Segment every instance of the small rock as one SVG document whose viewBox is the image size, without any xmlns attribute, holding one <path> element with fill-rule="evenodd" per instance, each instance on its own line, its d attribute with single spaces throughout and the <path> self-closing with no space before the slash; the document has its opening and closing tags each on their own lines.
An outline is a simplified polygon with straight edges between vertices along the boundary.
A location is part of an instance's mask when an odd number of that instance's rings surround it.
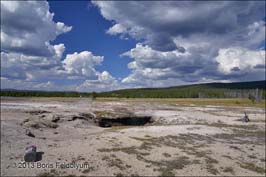
<svg viewBox="0 0 266 177">
<path fill-rule="evenodd" d="M 250 121 L 247 114 L 245 113 L 247 112 L 244 113 L 245 115 L 242 119 L 243 122 L 249 122 Z"/>
<path fill-rule="evenodd" d="M 241 121 L 246 123 L 250 121 L 250 120 L 247 114 L 246 113 L 245 111 L 244 114 L 245 114 L 243 118 L 237 119 L 237 121 Z"/>
<path fill-rule="evenodd" d="M 54 129 L 58 127 L 58 124 L 55 123 L 49 120 L 44 120 L 38 123 L 43 127 L 48 128 L 53 128 Z"/>
<path fill-rule="evenodd" d="M 39 122 L 33 121 L 28 121 L 30 122 L 26 122 L 24 125 L 25 127 L 29 127 L 32 128 L 37 129 L 41 128 L 41 124 Z"/>
<path fill-rule="evenodd" d="M 24 157 L 25 162 L 35 162 L 37 159 L 37 154 L 36 150 L 37 150 L 36 146 L 33 145 L 28 147 L 27 146 L 26 151 Z"/>
<path fill-rule="evenodd" d="M 58 124 L 52 122 L 45 125 L 47 126 L 47 127 L 55 129 L 58 128 Z"/>
<path fill-rule="evenodd" d="M 51 121 L 55 123 L 59 121 L 60 119 L 60 117 L 58 116 L 53 116 Z"/>
<path fill-rule="evenodd" d="M 28 129 L 27 129 L 25 134 L 30 137 L 33 137 L 34 139 L 35 135 Z"/>
<path fill-rule="evenodd" d="M 22 122 L 25 123 L 31 121 L 29 120 L 31 119 L 27 118 Z"/>
<path fill-rule="evenodd" d="M 20 125 L 22 126 L 26 123 L 30 121 L 30 120 L 31 119 L 27 118 L 21 122 Z"/>
</svg>

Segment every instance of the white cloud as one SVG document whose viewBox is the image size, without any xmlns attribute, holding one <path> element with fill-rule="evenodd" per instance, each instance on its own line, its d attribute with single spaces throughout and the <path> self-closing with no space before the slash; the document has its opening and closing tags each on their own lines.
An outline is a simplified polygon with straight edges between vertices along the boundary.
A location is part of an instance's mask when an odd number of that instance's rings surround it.
<svg viewBox="0 0 266 177">
<path fill-rule="evenodd" d="M 208 46 L 201 45 L 193 46 L 187 48 L 186 52 L 180 52 L 177 50 L 166 52 L 157 51 L 148 46 L 144 46 L 138 43 L 135 48 L 123 54 L 123 56 L 128 56 L 135 59 L 134 61 L 129 63 L 128 66 L 132 70 L 132 74 L 122 80 L 123 83 L 132 83 L 137 82 L 139 85 L 142 81 L 144 85 L 146 80 L 152 80 L 160 82 L 169 79 L 173 80 L 174 78 L 178 80 L 178 82 L 185 81 L 189 81 L 200 80 L 200 72 L 204 71 L 206 67 L 216 67 L 215 62 L 211 62 L 205 59 L 205 52 L 208 51 Z M 138 82 L 139 79 L 141 82 Z M 197 53 L 197 55 L 194 54 Z M 205 64 L 208 63 L 208 65 Z"/>
<path fill-rule="evenodd" d="M 264 44 L 265 44 L 265 22 L 263 21 L 255 21 L 255 22 L 249 25 L 248 26 L 245 33 L 242 35 L 246 37 L 243 41 L 244 41 L 244 46 L 250 48 L 258 48 L 259 45 Z"/>
<path fill-rule="evenodd" d="M 248 50 L 244 48 L 229 48 L 225 49 L 220 49 L 219 52 L 218 57 L 217 55 L 216 60 L 219 64 L 219 69 L 222 73 L 227 74 L 249 72 L 256 69 L 256 67 L 258 67 L 262 69 L 264 67 L 265 69 L 265 51 L 261 50 L 255 51 Z"/>
<path fill-rule="evenodd" d="M 49 43 L 52 41 L 59 35 L 70 31 L 73 27 L 67 26 L 61 22 L 54 22 L 53 19 L 54 14 L 49 11 L 49 6 L 48 2 L 44 1 L 1 1 L 1 49 L 5 51 L 12 52 L 20 53 L 25 55 L 36 56 L 53 56 L 55 53 L 54 47 Z"/>
<path fill-rule="evenodd" d="M 168 1 L 162 2 L 158 1 L 154 2 L 143 1 L 139 2 L 107 1 L 98 1 L 92 2 L 98 6 L 103 17 L 114 24 L 105 32 L 111 35 L 118 35 L 124 38 L 130 36 L 140 42 L 134 48 L 121 54 L 134 59 L 128 64 L 131 74 L 121 80 L 122 84 L 107 71 L 99 71 L 95 68 L 103 63 L 104 57 L 95 55 L 90 51 L 75 52 L 64 57 L 65 45 L 61 44 L 52 45 L 51 43 L 59 35 L 71 31 L 72 27 L 66 25 L 62 22 L 55 22 L 53 18 L 54 14 L 49 11 L 49 4 L 45 1 L 1 1 L 1 88 L 10 88 L 61 90 L 97 91 L 128 87 L 157 87 L 208 81 L 257 80 L 265 78 L 265 62 L 260 55 L 265 55 L 265 51 L 259 50 L 265 42 L 265 20 L 261 20 L 265 15 L 265 2 L 250 1 L 246 2 L 220 2 Z"/>
<path fill-rule="evenodd" d="M 115 25 L 108 29 L 107 32 L 109 34 L 113 35 L 120 34 L 126 32 L 126 28 L 120 24 L 115 24 Z"/>
<path fill-rule="evenodd" d="M 173 38 L 180 36 L 185 37 L 197 33 L 203 33 L 225 35 L 231 32 L 231 35 L 235 35 L 244 28 L 253 23 L 262 19 L 265 15 L 265 7 L 264 9 L 265 2 L 254 2 L 250 1 L 246 2 L 228 1 L 210 1 L 206 2 L 202 1 L 198 2 L 194 1 L 185 2 L 165 1 L 164 2 L 158 1 L 154 2 L 148 1 L 137 2 L 131 1 L 92 1 L 99 8 L 101 13 L 107 20 L 114 21 L 115 25 L 110 28 L 109 31 L 119 31 L 114 29 L 119 27 L 123 27 L 123 33 L 126 33 L 136 39 L 145 39 L 147 44 L 156 50 L 163 51 L 175 50 L 176 48 L 173 42 Z"/>
<path fill-rule="evenodd" d="M 65 26 L 65 24 L 61 22 L 57 22 L 56 25 L 56 34 L 59 35 L 63 33 L 66 33 L 72 30 L 72 26 Z"/>
<path fill-rule="evenodd" d="M 65 48 L 64 44 L 60 44 L 52 46 L 54 47 L 55 53 L 57 58 L 62 58 L 62 56 L 65 50 Z"/>
<path fill-rule="evenodd" d="M 164 84 L 169 85 L 176 83 L 189 83 L 210 81 L 251 80 L 258 80 L 264 77 L 261 57 L 258 58 L 259 53 L 264 51 L 257 51 L 265 42 L 265 20 L 263 20 L 265 13 L 265 2 L 245 1 L 247 2 L 227 1 L 200 2 L 192 1 L 184 1 L 180 2 L 172 1 L 143 2 L 99 1 L 92 2 L 98 7 L 103 17 L 115 23 L 108 31 L 112 35 L 117 34 L 128 35 L 137 40 L 141 41 L 136 47 L 122 54 L 122 57 L 125 56 L 135 59 L 127 65 L 131 70 L 131 74 L 122 80 L 122 83 L 143 86 L 151 86 Z M 234 51 L 236 54 L 226 59 L 227 56 L 226 51 Z M 123 30 L 120 30 L 119 26 L 123 26 Z"/>
<path fill-rule="evenodd" d="M 1 76 L 6 77 L 10 79 L 31 79 L 36 78 L 37 74 L 37 72 L 46 71 L 53 68 L 57 67 L 61 63 L 60 59 L 62 54 L 61 53 L 63 49 L 64 51 L 64 45 L 59 44 L 61 45 L 56 45 L 58 55 L 57 55 L 50 57 L 30 56 L 22 54 L 16 53 L 12 53 L 1 52 Z"/>
<path fill-rule="evenodd" d="M 108 89 L 117 82 L 107 71 L 100 72 L 95 69 L 95 67 L 103 62 L 104 58 L 103 56 L 95 56 L 91 51 L 83 51 L 79 53 L 67 54 L 65 59 L 63 56 L 65 49 L 65 45 L 63 44 L 51 45 L 51 42 L 59 35 L 71 31 L 72 27 L 68 26 L 61 22 L 55 22 L 53 19 L 54 14 L 49 11 L 49 4 L 45 1 L 1 1 L 1 88 L 33 89 L 48 90 L 69 90 L 80 91 L 81 85 L 86 82 L 90 84 L 90 90 L 99 89 L 103 90 Z"/>
<path fill-rule="evenodd" d="M 64 90 L 84 91 L 103 90 L 107 90 L 113 88 L 118 87 L 117 81 L 108 71 L 98 72 L 95 68 L 96 65 L 100 65 L 103 61 L 104 57 L 102 56 L 94 56 L 90 51 L 85 51 L 78 53 L 69 54 L 61 62 L 60 58 L 56 58 L 59 56 L 61 57 L 64 49 L 64 45 L 58 45 L 55 47 L 58 54 L 54 56 L 53 60 L 50 58 L 31 56 L 26 56 L 21 54 L 13 53 L 1 53 L 1 76 L 3 79 L 1 87 L 4 88 L 13 88 L 19 85 L 24 89 Z M 65 81 L 63 85 L 60 84 L 61 81 Z M 54 63 L 50 63 L 51 60 Z"/>
<path fill-rule="evenodd" d="M 93 78 L 92 79 L 96 77 L 96 72 L 94 68 L 95 65 L 99 65 L 103 61 L 104 57 L 100 56 L 94 56 L 91 52 L 87 51 L 84 51 L 80 53 L 68 54 L 63 62 L 63 66 L 64 68 L 67 72 L 69 74 L 81 76 L 86 76 L 89 80 L 89 78 Z"/>
<path fill-rule="evenodd" d="M 149 87 L 148 83 L 153 85 L 160 85 L 160 83 L 167 83 L 171 85 L 174 83 L 185 83 L 190 82 L 190 83 L 210 81 L 230 81 L 247 80 L 245 79 L 257 80 L 264 79 L 265 65 L 265 50 L 251 50 L 244 48 L 233 48 L 219 49 L 215 48 L 211 53 L 210 46 L 204 43 L 200 44 L 194 43 L 196 45 L 186 45 L 186 52 L 183 53 L 176 50 L 169 52 L 156 51 L 148 46 L 144 46 L 138 43 L 135 48 L 123 54 L 123 56 L 128 56 L 135 59 L 127 65 L 133 71 L 130 75 L 122 80 L 122 83 L 129 84 L 136 84 L 142 86 L 144 85 Z M 170 80 L 172 82 L 166 82 Z"/>
<path fill-rule="evenodd" d="M 99 75 L 99 81 L 102 82 L 107 83 L 105 84 L 116 82 L 115 78 L 111 76 L 109 72 L 105 71 L 104 71 L 100 74 Z"/>
<path fill-rule="evenodd" d="M 96 80 L 86 80 L 81 84 L 78 86 L 78 90 L 83 91 L 105 91 L 108 87 L 108 90 L 118 89 L 120 87 L 117 80 L 113 77 L 111 76 L 109 72 L 105 71 L 101 72 L 103 73 L 97 73 L 98 79 Z"/>
<path fill-rule="evenodd" d="M 43 89 L 50 90 L 54 88 L 54 84 L 50 81 L 49 81 L 45 83 L 41 83 L 39 84 L 33 85 L 33 88 L 39 89 Z"/>
</svg>

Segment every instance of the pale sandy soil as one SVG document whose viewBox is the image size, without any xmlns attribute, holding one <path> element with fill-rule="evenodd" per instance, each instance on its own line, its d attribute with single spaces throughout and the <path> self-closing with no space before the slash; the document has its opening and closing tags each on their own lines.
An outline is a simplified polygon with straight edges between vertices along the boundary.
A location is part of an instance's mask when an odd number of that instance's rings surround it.
<svg viewBox="0 0 266 177">
<path fill-rule="evenodd" d="M 255 108 L 207 106 L 189 106 L 169 105 L 155 102 L 113 101 L 91 101 L 85 98 L 10 98 L 1 98 L 1 176 L 34 176 L 46 173 L 57 175 L 98 176 L 138 175 L 161 176 L 173 175 L 200 176 L 210 175 L 227 176 L 237 175 L 246 176 L 265 176 L 265 109 Z M 68 121 L 73 116 L 96 111 L 120 110 L 128 109 L 136 114 L 152 116 L 154 123 L 143 126 L 125 126 L 106 128 L 99 127 L 90 121 L 79 119 Z M 42 159 L 38 162 L 23 167 L 23 157 L 26 146 L 35 144 L 38 152 L 43 152 Z M 29 128 L 21 122 L 27 119 L 31 121 L 50 121 L 53 115 L 57 115 L 62 119 L 56 123 L 59 127 L 55 128 L 44 127 L 40 128 Z M 244 123 L 236 120 L 243 116 L 245 110 L 248 114 L 252 122 Z M 25 135 L 26 128 L 30 130 L 37 137 L 33 138 Z M 75 164 L 77 168 L 62 168 L 62 164 Z M 47 111 L 47 112 L 32 114 L 35 110 Z"/>
</svg>

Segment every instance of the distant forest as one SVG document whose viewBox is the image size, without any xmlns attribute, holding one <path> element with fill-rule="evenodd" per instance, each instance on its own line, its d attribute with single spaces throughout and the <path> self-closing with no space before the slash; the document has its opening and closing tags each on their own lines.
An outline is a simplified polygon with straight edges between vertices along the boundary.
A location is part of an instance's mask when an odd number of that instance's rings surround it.
<svg viewBox="0 0 266 177">
<path fill-rule="evenodd" d="M 130 98 L 248 98 L 251 96 L 261 99 L 266 99 L 265 89 L 265 85 L 266 81 L 254 81 L 252 82 L 247 82 L 225 83 L 214 83 L 200 84 L 181 86 L 162 88 L 145 88 L 127 89 L 96 93 L 96 92 L 89 93 L 71 92 L 58 92 L 36 91 L 31 91 L 9 90 L 1 90 L 1 96 L 24 97 L 107 97 Z"/>
<path fill-rule="evenodd" d="M 1 90 L 1 96 L 19 97 L 89 97 L 93 94 L 89 93 L 71 92 L 67 92 L 51 91 L 39 91 L 17 90 Z"/>
<path fill-rule="evenodd" d="M 199 84 L 183 86 L 170 87 L 166 88 L 149 88 L 127 89 L 108 92 L 103 92 L 96 95 L 103 97 L 110 97 L 133 98 L 230 98 L 234 97 L 241 98 L 248 98 L 250 95 L 255 96 L 260 96 L 265 100 L 265 81 L 255 81 L 251 82 L 247 82 L 225 83 L 215 83 Z"/>
</svg>

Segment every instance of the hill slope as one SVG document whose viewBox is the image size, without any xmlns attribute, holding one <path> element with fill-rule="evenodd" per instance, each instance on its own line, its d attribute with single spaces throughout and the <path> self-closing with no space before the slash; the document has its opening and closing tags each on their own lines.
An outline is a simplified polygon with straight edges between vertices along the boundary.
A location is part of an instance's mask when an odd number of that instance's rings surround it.
<svg viewBox="0 0 266 177">
<path fill-rule="evenodd" d="M 181 86 L 162 88 L 146 88 L 128 89 L 112 91 L 99 93 L 98 96 L 103 97 L 115 97 L 136 98 L 188 98 L 207 97 L 214 98 L 237 97 L 248 97 L 249 94 L 256 94 L 256 89 L 260 89 L 260 95 L 261 93 L 265 99 L 265 85 L 266 81 L 255 81 L 251 82 L 247 82 L 225 83 L 214 83 L 200 84 Z"/>
</svg>

